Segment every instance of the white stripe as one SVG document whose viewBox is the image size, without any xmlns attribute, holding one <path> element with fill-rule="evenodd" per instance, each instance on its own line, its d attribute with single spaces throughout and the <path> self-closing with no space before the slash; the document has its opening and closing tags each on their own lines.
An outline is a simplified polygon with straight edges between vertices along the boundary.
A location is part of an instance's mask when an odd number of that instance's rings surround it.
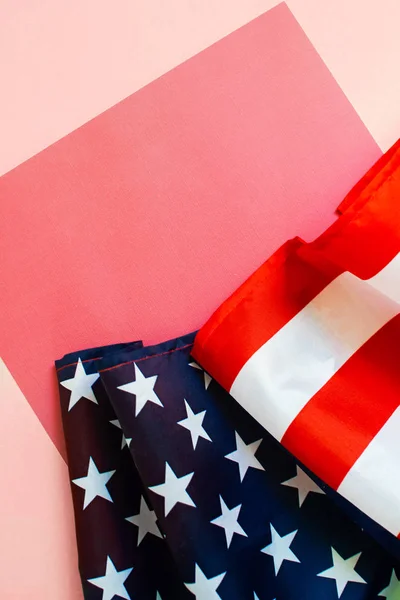
<svg viewBox="0 0 400 600">
<path fill-rule="evenodd" d="M 357 460 L 338 488 L 338 492 L 355 504 L 368 515 L 396 536 L 400 533 L 400 407 L 393 414 Z"/>
<path fill-rule="evenodd" d="M 254 353 L 239 372 L 230 390 L 231 395 L 273 435 L 280 440 L 289 426 L 307 403 L 364 343 L 400 311 L 400 255 L 397 255 L 382 271 L 369 280 L 362 280 L 347 272 L 342 274 L 332 282 L 276 334 Z"/>
</svg>

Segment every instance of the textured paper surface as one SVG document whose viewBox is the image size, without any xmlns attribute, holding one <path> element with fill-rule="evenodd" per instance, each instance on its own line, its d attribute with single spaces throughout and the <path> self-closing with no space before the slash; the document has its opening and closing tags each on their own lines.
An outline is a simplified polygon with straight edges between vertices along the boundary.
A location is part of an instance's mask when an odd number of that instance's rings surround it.
<svg viewBox="0 0 400 600">
<path fill-rule="evenodd" d="M 120 0 L 112 5 L 105 0 L 79 0 L 43 2 L 39 0 L 31 0 L 23 5 L 12 0 L 3 0 L 0 5 L 0 64 L 2 76 L 2 93 L 0 99 L 0 131 L 7 144 L 0 144 L 0 173 L 4 173 L 177 65 L 276 5 L 280 0 L 174 0 L 168 3 L 161 0 Z M 400 134 L 400 82 L 397 76 L 400 53 L 400 38 L 397 29 L 400 17 L 400 4 L 395 0 L 386 0 L 384 6 L 377 0 L 330 0 L 324 3 L 317 0 L 288 0 L 288 5 L 337 81 L 383 150 L 387 150 Z"/>
<path fill-rule="evenodd" d="M 286 6 L 280 5 L 143 89 L 2 178 L 0 188 L 7 214 L 3 239 L 5 260 L 5 290 L 3 320 L 4 359 L 54 442 L 62 446 L 52 368 L 53 359 L 72 349 L 136 338 L 155 341 L 198 328 L 224 298 L 234 290 L 266 257 L 288 238 L 299 234 L 312 239 L 333 220 L 335 208 L 348 190 L 380 154 L 379 149 Z"/>
</svg>

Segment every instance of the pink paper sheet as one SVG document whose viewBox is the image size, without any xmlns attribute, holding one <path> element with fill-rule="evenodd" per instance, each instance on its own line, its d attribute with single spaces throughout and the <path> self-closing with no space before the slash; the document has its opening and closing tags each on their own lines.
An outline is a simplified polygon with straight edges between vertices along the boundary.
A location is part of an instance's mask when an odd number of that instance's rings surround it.
<svg viewBox="0 0 400 600">
<path fill-rule="evenodd" d="M 52 359 L 75 348 L 137 338 L 152 342 L 199 327 L 214 308 L 286 238 L 299 234 L 311 239 L 333 220 L 335 207 L 351 186 L 378 157 L 381 152 L 284 3 L 234 33 L 156 81 L 4 176 L 0 182 L 0 196 L 7 215 L 3 239 L 4 307 L 1 317 L 2 354 L 23 392 L 57 446 L 62 447 Z"/>
</svg>

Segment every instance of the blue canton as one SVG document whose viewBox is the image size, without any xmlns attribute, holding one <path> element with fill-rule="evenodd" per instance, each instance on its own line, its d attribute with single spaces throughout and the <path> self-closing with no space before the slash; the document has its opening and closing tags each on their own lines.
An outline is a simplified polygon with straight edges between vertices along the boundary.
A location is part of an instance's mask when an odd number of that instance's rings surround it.
<svg viewBox="0 0 400 600">
<path fill-rule="evenodd" d="M 71 354 L 56 362 L 75 513 L 80 572 L 86 600 L 192 600 L 363 600 L 400 598 L 400 568 L 393 541 L 380 538 L 373 525 L 305 469 L 190 358 L 194 334 L 144 349 L 140 342 L 93 349 Z"/>
</svg>

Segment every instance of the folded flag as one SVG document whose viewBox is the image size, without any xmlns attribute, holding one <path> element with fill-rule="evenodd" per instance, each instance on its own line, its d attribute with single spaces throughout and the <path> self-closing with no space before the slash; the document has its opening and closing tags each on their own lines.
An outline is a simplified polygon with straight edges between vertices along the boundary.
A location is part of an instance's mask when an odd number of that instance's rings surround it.
<svg viewBox="0 0 400 600">
<path fill-rule="evenodd" d="M 285 244 L 220 307 L 198 334 L 193 351 L 194 358 L 270 433 L 316 475 L 394 536 L 400 536 L 400 376 L 398 347 L 400 338 L 400 141 L 370 170 L 339 207 L 342 216 L 312 244 L 296 239 Z"/>
<path fill-rule="evenodd" d="M 167 546 L 163 541 L 153 513 L 148 507 L 146 491 L 129 452 L 131 439 L 125 436 L 115 413 L 101 382 L 98 370 L 101 358 L 119 351 L 143 347 L 141 342 L 89 349 L 67 355 L 61 360 L 55 362 L 60 386 L 61 406 L 74 508 L 80 572 L 85 600 L 110 600 L 114 598 L 136 599 L 180 598 L 184 588 Z M 150 544 L 148 538 L 157 538 L 157 543 Z M 135 524 L 140 523 L 137 537 L 135 533 Z"/>
<path fill-rule="evenodd" d="M 334 600 L 395 599 L 400 589 L 400 563 L 343 511 L 337 495 L 307 470 L 194 361 L 191 355 L 195 334 L 144 349 L 139 343 L 89 350 L 68 355 L 56 363 L 75 512 L 80 569 L 86 600 L 191 600 L 299 600 Z"/>
</svg>

